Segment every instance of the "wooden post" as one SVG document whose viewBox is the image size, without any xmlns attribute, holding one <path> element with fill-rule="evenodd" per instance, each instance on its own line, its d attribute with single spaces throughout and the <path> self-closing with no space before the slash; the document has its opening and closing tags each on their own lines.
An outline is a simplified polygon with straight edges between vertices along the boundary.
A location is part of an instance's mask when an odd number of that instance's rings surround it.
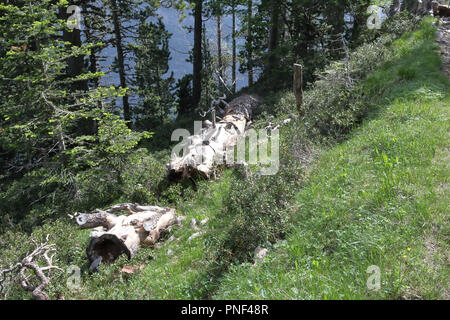
<svg viewBox="0 0 450 320">
<path fill-rule="evenodd" d="M 294 92 L 296 99 L 297 108 L 300 114 L 301 114 L 301 106 L 303 103 L 303 77 L 302 73 L 303 71 L 303 66 L 299 64 L 294 64 L 294 77 L 293 82 Z"/>
</svg>

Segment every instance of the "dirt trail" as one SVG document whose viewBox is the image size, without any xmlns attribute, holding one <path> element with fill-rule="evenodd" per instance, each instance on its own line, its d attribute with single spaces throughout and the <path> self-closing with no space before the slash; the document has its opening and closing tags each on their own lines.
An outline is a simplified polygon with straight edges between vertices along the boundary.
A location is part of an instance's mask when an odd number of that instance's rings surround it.
<svg viewBox="0 0 450 320">
<path fill-rule="evenodd" d="M 445 17 L 447 18 L 441 18 L 440 20 L 440 24 L 438 30 L 438 42 L 441 48 L 441 52 L 444 65 L 443 68 L 443 73 L 450 77 L 450 17 Z"/>
<path fill-rule="evenodd" d="M 442 72 L 450 78 L 450 17 L 440 18 L 440 21 L 438 31 L 438 43 L 441 49 L 442 60 L 443 62 Z M 427 249 L 427 253 L 425 258 L 431 270 L 437 271 L 437 267 L 434 262 L 435 257 L 439 255 L 439 253 L 442 249 L 439 244 L 438 239 L 438 232 L 434 229 L 431 234 L 426 238 L 425 243 Z M 443 284 L 441 299 L 450 300 L 450 288 L 448 284 Z M 442 259 L 449 261 L 449 257 L 448 253 L 441 253 L 444 258 Z M 448 153 L 449 149 L 447 148 L 444 152 L 447 156 L 443 157 L 444 159 L 448 159 Z"/>
</svg>

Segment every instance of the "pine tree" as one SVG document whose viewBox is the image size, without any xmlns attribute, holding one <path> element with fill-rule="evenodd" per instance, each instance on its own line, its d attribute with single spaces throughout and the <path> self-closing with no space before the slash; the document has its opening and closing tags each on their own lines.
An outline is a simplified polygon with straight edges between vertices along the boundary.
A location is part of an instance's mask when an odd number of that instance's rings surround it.
<svg viewBox="0 0 450 320">
<path fill-rule="evenodd" d="M 83 90 L 78 90 L 76 83 L 97 81 L 105 75 L 100 72 L 93 73 L 83 68 L 75 74 L 68 73 L 68 63 L 73 58 L 86 57 L 101 44 L 86 43 L 75 46 L 69 46 L 62 36 L 65 32 L 69 32 L 66 20 L 59 19 L 59 13 L 68 6 L 66 1 L 39 0 L 41 1 L 14 1 L 0 7 L 0 93 L 3 98 L 0 101 L 1 117 L 0 151 L 2 160 L 0 166 L 0 196 L 7 211 L 17 219 L 23 218 L 30 210 L 31 203 L 39 213 L 29 219 L 42 219 L 47 215 L 65 211 L 60 208 L 71 203 L 80 185 L 90 180 L 86 170 L 92 170 L 109 174 L 112 172 L 121 173 L 113 168 L 119 168 L 118 163 L 124 163 L 123 158 L 148 133 L 136 134 L 131 132 L 119 118 L 107 113 L 97 106 L 111 104 L 116 98 L 126 94 L 126 90 L 100 86 Z M 95 119 L 99 125 L 99 130 L 94 134 L 86 135 L 77 128 L 82 119 Z"/>
<path fill-rule="evenodd" d="M 174 82 L 173 73 L 164 78 L 169 69 L 170 52 L 169 49 L 169 39 L 171 35 L 167 32 L 161 18 L 158 18 L 157 23 L 147 22 L 144 15 L 141 19 L 138 29 L 138 35 L 136 39 L 136 43 L 130 45 L 135 56 L 135 79 L 132 83 L 136 91 L 139 98 L 138 105 L 134 108 L 133 113 L 136 120 L 136 127 L 142 129 L 153 129 L 169 121 L 175 111 L 174 106 L 175 100 L 172 93 L 174 90 Z"/>
<path fill-rule="evenodd" d="M 176 85 L 177 91 L 176 90 L 177 102 L 177 115 L 178 113 L 177 119 L 181 119 L 184 116 L 189 114 L 193 112 L 194 107 L 193 96 L 192 80 L 193 80 L 192 74 L 187 74 L 177 81 Z"/>
<path fill-rule="evenodd" d="M 9 98 L 1 102 L 3 118 L 3 148 L 11 150 L 14 155 L 7 166 L 10 172 L 25 172 L 39 165 L 59 151 L 64 151 L 73 141 L 72 133 L 74 129 L 72 125 L 92 112 L 93 103 L 106 98 L 98 96 L 94 91 L 77 91 L 77 84 L 92 79 L 99 78 L 102 74 L 86 72 L 80 74 L 81 70 L 75 73 L 68 72 L 68 62 L 81 56 L 86 56 L 96 44 L 87 44 L 69 47 L 65 41 L 66 37 L 60 38 L 60 31 L 69 32 L 65 20 L 58 19 L 58 15 L 64 7 L 48 0 L 41 2 L 30 2 L 25 5 L 18 1 L 18 5 L 9 5 L 0 7 L 5 14 L 1 17 L 4 22 L 0 26 L 2 34 L 8 34 L 8 38 L 1 36 L 2 46 L 0 69 L 2 92 Z M 23 50 L 13 50 L 14 45 L 23 48 Z"/>
</svg>

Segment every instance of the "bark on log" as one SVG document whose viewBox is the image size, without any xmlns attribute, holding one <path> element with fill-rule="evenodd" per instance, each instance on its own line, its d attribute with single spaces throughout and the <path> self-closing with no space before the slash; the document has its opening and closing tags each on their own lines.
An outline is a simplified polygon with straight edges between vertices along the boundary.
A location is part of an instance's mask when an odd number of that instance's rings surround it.
<svg viewBox="0 0 450 320">
<path fill-rule="evenodd" d="M 171 161 L 168 165 L 169 176 L 169 180 L 178 181 L 190 178 L 201 177 L 209 179 L 213 173 L 215 163 L 223 163 L 227 155 L 227 150 L 237 145 L 238 139 L 244 135 L 246 127 L 251 119 L 252 112 L 262 101 L 257 95 L 242 95 L 229 103 L 224 116 L 215 126 L 210 126 L 202 130 L 201 133 L 189 137 L 184 149 L 186 153 L 181 157 L 173 156 Z"/>
<path fill-rule="evenodd" d="M 450 17 L 450 7 L 445 5 L 442 5 L 436 1 L 433 1 L 432 4 L 433 16 L 438 17 L 436 16 L 443 17 Z"/>
<path fill-rule="evenodd" d="M 294 77 L 293 82 L 294 92 L 296 99 L 297 108 L 300 113 L 301 111 L 301 106 L 303 103 L 303 66 L 299 64 L 294 64 Z"/>
<path fill-rule="evenodd" d="M 89 262 L 91 266 L 90 269 L 95 270 L 100 262 L 112 262 L 125 253 L 130 260 L 133 256 L 142 245 L 153 245 L 160 238 L 161 232 L 175 223 L 175 209 L 171 208 L 163 208 L 155 206 L 142 206 L 135 204 L 118 204 L 104 211 L 98 209 L 89 214 L 78 214 L 75 218 L 81 229 L 89 229 L 94 228 L 90 235 L 91 240 L 86 251 Z M 128 211 L 127 215 L 114 215 L 122 211 Z"/>
</svg>

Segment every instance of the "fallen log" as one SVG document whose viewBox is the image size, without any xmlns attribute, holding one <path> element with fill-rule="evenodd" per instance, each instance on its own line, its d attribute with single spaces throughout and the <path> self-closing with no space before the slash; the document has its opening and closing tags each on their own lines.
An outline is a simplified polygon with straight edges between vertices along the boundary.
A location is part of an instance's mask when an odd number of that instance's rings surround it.
<svg viewBox="0 0 450 320">
<path fill-rule="evenodd" d="M 433 1 L 432 4 L 433 16 L 438 17 L 450 17 L 450 7 L 446 5 L 443 5 L 437 2 L 438 1 Z"/>
<path fill-rule="evenodd" d="M 111 262 L 115 260 L 124 253 L 130 260 L 142 245 L 153 246 L 160 237 L 161 233 L 176 222 L 175 217 L 175 209 L 171 208 L 163 208 L 155 206 L 142 206 L 135 204 L 130 204 L 126 203 L 113 206 L 104 211 L 98 209 L 89 214 L 76 214 L 74 218 L 81 229 L 94 229 L 90 234 L 90 242 L 86 250 L 87 255 L 90 265 L 89 271 L 95 271 L 101 262 Z M 115 215 L 124 211 L 128 213 L 124 215 Z"/>
<path fill-rule="evenodd" d="M 261 99 L 255 95 L 242 95 L 228 103 L 228 106 L 223 117 L 219 122 L 215 123 L 206 121 L 207 127 L 198 134 L 191 136 L 187 139 L 186 153 L 181 157 L 174 155 L 168 165 L 168 172 L 169 180 L 174 181 L 178 181 L 190 178 L 201 177 L 209 179 L 213 173 L 215 162 L 224 163 L 225 159 L 228 150 L 232 147 L 236 146 L 239 139 L 244 135 L 247 125 L 251 121 L 252 111 L 261 103 Z"/>
</svg>

